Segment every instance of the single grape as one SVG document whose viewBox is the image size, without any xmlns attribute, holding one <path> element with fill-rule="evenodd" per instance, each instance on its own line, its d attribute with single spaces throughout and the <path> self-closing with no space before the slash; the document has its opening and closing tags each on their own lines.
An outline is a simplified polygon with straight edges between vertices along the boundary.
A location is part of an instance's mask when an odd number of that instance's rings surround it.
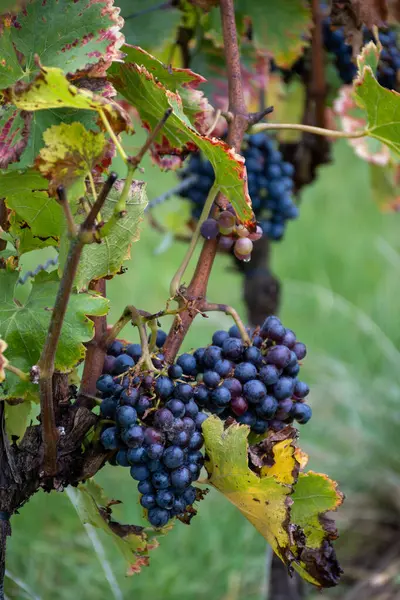
<svg viewBox="0 0 400 600">
<path fill-rule="evenodd" d="M 192 398 L 194 393 L 193 388 L 189 384 L 183 383 L 182 384 L 178 384 L 175 389 L 174 396 L 179 399 L 183 402 L 185 403 L 189 402 L 191 398 Z"/>
<path fill-rule="evenodd" d="M 218 224 L 220 233 L 224 235 L 230 235 L 234 230 L 236 221 L 235 217 L 230 211 L 224 211 L 219 214 L 218 220 Z"/>
<path fill-rule="evenodd" d="M 291 330 L 290 329 L 286 329 L 283 337 L 280 343 L 283 345 L 287 346 L 288 348 L 292 349 L 293 347 L 296 342 L 296 337 L 295 333 Z"/>
<path fill-rule="evenodd" d="M 111 375 L 105 374 L 106 375 L 101 375 L 97 381 L 96 384 L 97 389 L 104 394 L 111 394 L 113 391 L 115 384 L 113 377 Z"/>
<path fill-rule="evenodd" d="M 220 376 L 224 378 L 228 376 L 231 372 L 233 367 L 232 363 L 229 360 L 225 359 L 219 359 L 215 364 L 213 368 Z"/>
<path fill-rule="evenodd" d="M 142 355 L 142 351 L 141 346 L 140 344 L 130 344 L 126 349 L 126 354 L 128 355 L 136 362 L 140 359 Z"/>
<path fill-rule="evenodd" d="M 171 483 L 173 487 L 177 490 L 183 490 L 190 485 L 191 481 L 191 477 L 189 469 L 183 466 L 176 469 L 171 472 Z"/>
<path fill-rule="evenodd" d="M 185 353 L 185 354 L 180 355 L 177 360 L 177 364 L 182 368 L 184 374 L 186 375 L 190 375 L 195 374 L 197 366 L 197 362 L 196 359 L 193 355 Z"/>
<path fill-rule="evenodd" d="M 312 415 L 312 410 L 310 406 L 304 403 L 296 402 L 293 408 L 292 414 L 295 420 L 300 424 L 306 424 L 310 419 Z"/>
<path fill-rule="evenodd" d="M 227 251 L 231 250 L 235 242 L 234 238 L 230 237 L 227 237 L 222 235 L 219 239 L 218 242 L 218 246 L 221 251 Z"/>
<path fill-rule="evenodd" d="M 310 390 L 308 385 L 304 382 L 296 380 L 295 386 L 294 389 L 293 394 L 296 398 L 301 399 L 305 398 L 309 393 Z"/>
<path fill-rule="evenodd" d="M 140 503 L 143 507 L 147 509 L 151 509 L 156 506 L 156 496 L 153 494 L 144 494 L 140 499 Z"/>
<path fill-rule="evenodd" d="M 126 449 L 121 449 L 117 452 L 116 459 L 117 464 L 123 467 L 127 467 L 131 465 L 129 463 Z"/>
<path fill-rule="evenodd" d="M 294 389 L 295 381 L 292 377 L 282 376 L 278 381 L 273 387 L 273 394 L 278 400 L 288 398 L 292 396 Z"/>
<path fill-rule="evenodd" d="M 269 364 L 262 367 L 259 371 L 258 375 L 262 382 L 267 386 L 273 385 L 278 381 L 280 376 L 283 371 L 273 364 Z"/>
<path fill-rule="evenodd" d="M 176 365 L 171 365 L 168 369 L 168 375 L 173 379 L 179 379 L 181 378 L 183 374 L 183 370 L 179 365 L 175 364 Z"/>
<path fill-rule="evenodd" d="M 236 234 L 241 238 L 246 238 L 248 237 L 250 233 L 249 231 L 244 225 L 240 224 L 236 227 Z M 240 255 L 240 250 L 239 253 Z"/>
<path fill-rule="evenodd" d="M 143 428 L 138 425 L 132 425 L 126 429 L 122 429 L 121 437 L 122 441 L 130 448 L 136 448 L 142 445 L 144 437 Z"/>
<path fill-rule="evenodd" d="M 166 470 L 162 469 L 152 474 L 151 480 L 153 485 L 155 489 L 167 489 L 170 485 L 171 480 L 169 474 Z"/>
<path fill-rule="evenodd" d="M 107 353 L 115 357 L 118 357 L 123 351 L 123 344 L 122 342 L 118 340 L 114 340 L 111 345 L 107 348 Z"/>
<path fill-rule="evenodd" d="M 253 242 L 248 238 L 240 238 L 235 242 L 234 249 L 235 255 L 238 255 L 239 257 L 244 256 L 251 254 L 253 247 Z"/>
<path fill-rule="evenodd" d="M 265 420 L 258 418 L 252 426 L 251 428 L 254 433 L 259 434 L 263 434 L 267 431 L 269 423 Z"/>
<path fill-rule="evenodd" d="M 185 502 L 186 507 L 187 506 L 192 505 L 195 501 L 197 497 L 196 487 L 190 486 L 183 492 L 182 496 Z"/>
<path fill-rule="evenodd" d="M 133 407 L 129 406 L 119 406 L 116 411 L 116 420 L 118 424 L 121 428 L 128 428 L 136 423 L 137 419 L 137 412 Z"/>
<path fill-rule="evenodd" d="M 209 392 L 205 385 L 199 384 L 201 385 L 196 386 L 194 390 L 194 399 L 198 406 L 202 407 L 206 406 L 209 396 Z"/>
<path fill-rule="evenodd" d="M 162 444 L 156 443 L 152 444 L 147 447 L 147 453 L 148 457 L 152 460 L 156 460 L 160 459 L 163 455 L 164 451 L 164 447 Z"/>
<path fill-rule="evenodd" d="M 174 417 L 178 417 L 181 418 L 185 415 L 185 407 L 184 403 L 180 400 L 175 398 L 171 398 L 166 404 L 165 407 L 172 413 Z"/>
<path fill-rule="evenodd" d="M 172 381 L 169 377 L 164 376 L 160 376 L 156 381 L 155 387 L 155 391 L 158 396 L 163 400 L 168 399 L 172 394 L 174 390 L 174 385 Z"/>
<path fill-rule="evenodd" d="M 137 401 L 135 408 L 136 408 L 137 414 L 141 417 L 152 407 L 152 403 L 150 398 L 147 396 L 141 395 Z"/>
<path fill-rule="evenodd" d="M 218 223 L 215 219 L 211 218 L 207 218 L 202 224 L 200 228 L 200 232 L 203 237 L 208 240 L 213 239 L 214 239 L 218 236 L 219 232 L 219 227 Z"/>
<path fill-rule="evenodd" d="M 223 407 L 228 406 L 231 400 L 231 394 L 228 388 L 223 386 L 221 386 L 217 388 L 211 393 L 211 398 L 212 402 L 216 404 L 219 407 Z"/>
<path fill-rule="evenodd" d="M 148 519 L 151 525 L 157 528 L 161 528 L 165 526 L 168 522 L 169 518 L 169 513 L 167 510 L 157 507 L 151 508 L 148 512 Z"/>
<path fill-rule="evenodd" d="M 144 495 L 145 494 L 150 494 L 154 492 L 154 488 L 149 479 L 147 479 L 139 482 L 137 487 L 138 487 L 139 494 L 140 493 Z"/>
<path fill-rule="evenodd" d="M 229 378 L 224 380 L 222 384 L 222 386 L 227 388 L 230 392 L 232 398 L 240 396 L 242 393 L 242 385 L 239 380 L 238 380 L 234 378 Z"/>
<path fill-rule="evenodd" d="M 195 419 L 195 424 L 197 429 L 201 431 L 202 430 L 202 426 L 205 421 L 208 417 L 208 415 L 202 412 L 199 412 Z"/>
<path fill-rule="evenodd" d="M 117 402 L 115 398 L 113 397 L 107 397 L 101 402 L 100 409 L 100 413 L 103 418 L 115 420 L 116 410 L 117 406 Z"/>
<path fill-rule="evenodd" d="M 147 458 L 147 454 L 146 449 L 142 446 L 138 446 L 140 447 L 133 448 L 129 448 L 127 452 L 127 459 L 129 463 L 131 465 L 145 462 Z"/>
<path fill-rule="evenodd" d="M 132 478 L 138 481 L 142 481 L 148 479 L 150 475 L 150 472 L 147 466 L 143 464 L 136 464 L 131 466 L 130 470 L 130 474 Z"/>
<path fill-rule="evenodd" d="M 274 316 L 269 316 L 264 322 L 262 326 L 260 331 L 260 335 L 266 338 L 270 339 L 279 343 L 284 337 L 286 330 L 279 319 Z"/>
<path fill-rule="evenodd" d="M 203 381 L 205 385 L 209 388 L 213 389 L 217 387 L 220 383 L 221 379 L 220 375 L 215 371 L 206 371 L 203 376 Z"/>
<path fill-rule="evenodd" d="M 231 402 L 231 409 L 234 414 L 239 417 L 243 415 L 248 409 L 248 404 L 246 400 L 241 396 L 236 396 L 238 397 L 233 398 Z"/>
<path fill-rule="evenodd" d="M 300 342 L 296 342 L 293 347 L 293 350 L 299 360 L 300 360 L 304 359 L 307 353 L 306 345 Z"/>
<path fill-rule="evenodd" d="M 130 406 L 135 407 L 139 398 L 139 393 L 137 389 L 133 388 L 134 389 L 127 389 L 123 390 L 120 397 L 122 405 Z"/>
<path fill-rule="evenodd" d="M 267 390 L 264 384 L 258 380 L 255 379 L 248 381 L 244 384 L 243 389 L 243 393 L 245 398 L 248 402 L 256 404 L 261 402 L 267 395 Z"/>
<path fill-rule="evenodd" d="M 269 349 L 266 357 L 267 363 L 272 364 L 281 369 L 287 367 L 291 359 L 291 351 L 285 346 L 280 345 L 276 345 Z"/>
<path fill-rule="evenodd" d="M 218 330 L 213 334 L 212 338 L 212 342 L 214 346 L 217 346 L 222 347 L 223 343 L 230 335 L 227 331 L 222 330 Z"/>
<path fill-rule="evenodd" d="M 175 499 L 174 495 L 171 491 L 167 490 L 159 490 L 156 495 L 155 499 L 158 506 L 165 509 L 169 509 L 168 510 L 173 508 Z"/>
<path fill-rule="evenodd" d="M 100 437 L 100 440 L 103 446 L 107 450 L 113 450 L 117 449 L 119 445 L 118 432 L 116 427 L 109 427 L 103 431 Z"/>
<path fill-rule="evenodd" d="M 134 366 L 134 360 L 129 355 L 125 354 L 120 354 L 116 359 L 114 365 L 113 373 L 117 375 L 124 373 Z"/>
<path fill-rule="evenodd" d="M 194 419 L 196 418 L 199 412 L 199 409 L 197 405 L 194 400 L 190 400 L 186 405 L 185 410 L 185 416 Z"/>
<path fill-rule="evenodd" d="M 113 370 L 116 358 L 115 357 L 110 355 L 106 355 L 104 361 L 102 373 L 103 371 L 103 374 L 109 374 L 113 372 Z"/>
<path fill-rule="evenodd" d="M 236 361 L 241 357 L 244 349 L 244 346 L 242 341 L 236 338 L 230 337 L 224 341 L 222 347 L 223 355 L 227 358 Z"/>
<path fill-rule="evenodd" d="M 164 436 L 162 432 L 157 430 L 157 429 L 151 427 L 147 427 L 144 432 L 144 436 L 143 443 L 148 446 L 152 444 L 160 443 L 160 444 L 164 443 Z M 162 410 L 168 410 L 166 409 L 161 409 L 159 412 Z M 170 418 L 168 415 L 168 422 Z M 165 416 L 165 413 L 162 414 Z"/>
<path fill-rule="evenodd" d="M 255 378 L 257 375 L 257 369 L 253 363 L 247 362 L 242 362 L 235 367 L 234 376 L 237 379 L 242 383 L 245 383 L 250 380 Z"/>
<path fill-rule="evenodd" d="M 184 461 L 184 452 L 180 447 L 172 445 L 165 449 L 162 459 L 165 465 L 169 469 L 174 469 L 179 467 L 183 465 Z"/>
</svg>

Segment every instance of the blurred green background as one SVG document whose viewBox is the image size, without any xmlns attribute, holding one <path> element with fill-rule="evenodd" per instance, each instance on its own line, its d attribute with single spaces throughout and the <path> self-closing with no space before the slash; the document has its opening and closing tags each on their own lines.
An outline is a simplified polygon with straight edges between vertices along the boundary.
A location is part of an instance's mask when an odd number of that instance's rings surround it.
<svg viewBox="0 0 400 600">
<path fill-rule="evenodd" d="M 337 480 L 348 499 L 338 515 L 341 537 L 338 546 L 339 557 L 346 563 L 350 549 L 357 540 L 354 526 L 365 518 L 371 531 L 375 524 L 397 518 L 400 477 L 399 431 L 400 363 L 400 258 L 399 215 L 381 213 L 371 197 L 368 166 L 358 158 L 344 141 L 334 145 L 334 163 L 320 169 L 318 180 L 303 192 L 299 221 L 289 224 L 285 240 L 273 246 L 273 269 L 283 283 L 281 316 L 285 325 L 293 329 L 309 349 L 302 377 L 312 385 L 311 402 L 315 416 L 301 431 L 301 447 L 310 453 L 310 469 L 325 472 Z M 13 521 L 13 535 L 9 542 L 7 590 L 8 598 L 22 598 L 102 600 L 107 598 L 180 600 L 194 598 L 201 600 L 258 600 L 266 597 L 266 546 L 263 539 L 234 507 L 211 491 L 189 528 L 178 522 L 169 535 L 160 540 L 160 547 L 152 553 L 151 568 L 143 568 L 141 575 L 125 578 L 123 560 L 106 538 L 99 536 L 120 591 L 112 592 L 90 540 L 66 494 L 37 494 Z M 160 253 L 163 237 L 144 222 L 141 240 L 133 246 L 127 273 L 107 284 L 111 303 L 110 322 L 117 318 L 128 302 L 153 312 L 163 307 L 168 294 L 169 282 L 185 250 L 185 243 L 174 243 Z M 97 478 L 109 496 L 124 501 L 114 512 L 123 522 L 142 523 L 135 486 L 125 469 L 106 466 Z M 209 299 L 233 304 L 245 318 L 241 278 L 232 268 L 230 257 L 219 256 L 210 282 Z M 229 318 L 212 313 L 209 319 L 197 318 L 186 340 L 186 348 L 208 344 L 215 329 L 230 325 Z M 147 161 L 143 178 L 147 181 L 149 200 L 174 185 L 174 175 L 161 173 Z M 182 201 L 172 200 L 157 213 L 166 219 L 166 213 L 182 210 Z M 37 263 L 37 257 L 27 257 L 24 268 Z M 131 338 L 131 331 L 126 328 L 124 337 Z M 30 591 L 23 592 L 21 585 L 29 586 Z M 14 582 L 16 574 L 23 582 Z M 336 592 L 325 592 L 324 598 Z"/>
</svg>

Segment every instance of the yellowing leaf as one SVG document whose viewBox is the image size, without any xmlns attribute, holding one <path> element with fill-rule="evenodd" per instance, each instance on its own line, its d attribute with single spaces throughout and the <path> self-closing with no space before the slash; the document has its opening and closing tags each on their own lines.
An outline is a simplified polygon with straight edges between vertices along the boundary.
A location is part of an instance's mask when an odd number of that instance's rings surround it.
<svg viewBox="0 0 400 600">
<path fill-rule="evenodd" d="M 109 120 L 115 133 L 132 130 L 129 117 L 125 111 L 115 102 L 95 94 L 88 90 L 79 88 L 70 83 L 61 69 L 53 67 L 41 67 L 40 71 L 31 83 L 19 82 L 4 92 L 6 99 L 20 109 L 27 111 L 35 111 L 43 109 L 72 108 L 84 110 L 103 111 Z"/>
<path fill-rule="evenodd" d="M 284 562 L 288 559 L 287 553 L 290 546 L 288 526 L 290 517 L 289 507 L 291 503 L 290 496 L 299 466 L 295 457 L 295 448 L 292 437 L 277 443 L 273 450 L 275 461 L 279 455 L 279 464 L 277 469 L 273 464 L 270 468 L 264 467 L 262 477 L 249 469 L 247 439 L 249 432 L 248 427 L 234 424 L 224 430 L 224 423 L 216 417 L 209 417 L 203 425 L 207 458 L 206 466 L 209 476 L 209 482 L 228 498 L 256 528 L 270 544 Z"/>
<path fill-rule="evenodd" d="M 149 566 L 149 551 L 158 547 L 158 542 L 150 529 L 146 530 L 142 527 L 133 525 L 123 525 L 112 519 L 111 505 L 120 503 L 106 498 L 103 489 L 91 478 L 84 484 L 79 485 L 76 489 L 68 489 L 68 495 L 83 523 L 88 523 L 106 533 L 115 544 L 127 563 L 127 576 L 140 572 L 142 566 Z"/>
<path fill-rule="evenodd" d="M 252 447 L 248 447 L 249 428 L 235 423 L 224 430 L 224 423 L 216 417 L 210 417 L 203 425 L 206 450 L 206 466 L 210 483 L 228 498 L 256 528 L 270 544 L 275 552 L 291 570 L 295 569 L 308 581 L 319 587 L 328 587 L 338 584 L 341 570 L 331 543 L 337 534 L 333 524 L 324 514 L 340 505 L 342 498 L 334 483 L 326 476 L 313 473 L 301 474 L 299 460 L 305 465 L 306 457 L 296 445 L 297 431 L 290 426 L 278 433 L 270 432 L 264 440 Z"/>
<path fill-rule="evenodd" d="M 80 122 L 69 124 L 62 124 L 53 126 L 46 130 L 43 136 L 45 145 L 40 151 L 37 163 L 41 173 L 50 179 L 53 185 L 62 184 L 66 187 L 78 179 L 82 179 L 92 172 L 96 166 L 103 158 L 107 143 L 103 134 L 86 130 Z"/>
</svg>

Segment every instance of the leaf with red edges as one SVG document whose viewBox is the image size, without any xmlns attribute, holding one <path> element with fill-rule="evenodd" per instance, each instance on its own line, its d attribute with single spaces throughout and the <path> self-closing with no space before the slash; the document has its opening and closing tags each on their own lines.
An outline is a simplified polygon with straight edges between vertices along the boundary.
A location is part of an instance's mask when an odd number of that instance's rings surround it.
<svg viewBox="0 0 400 600">
<path fill-rule="evenodd" d="M 215 174 L 215 181 L 222 194 L 227 197 L 234 207 L 239 219 L 247 221 L 253 218 L 250 198 L 248 192 L 244 159 L 225 143 L 215 138 L 210 138 L 199 134 L 193 127 L 184 111 L 181 96 L 167 89 L 146 69 L 134 63 L 114 63 L 110 70 L 111 81 L 118 91 L 122 95 L 137 109 L 143 124 L 148 130 L 153 130 L 168 109 L 172 108 L 173 112 L 168 119 L 153 145 L 152 152 L 154 159 L 161 164 L 165 156 L 184 159 L 188 152 L 198 147 L 212 164 Z"/>
<path fill-rule="evenodd" d="M 0 169 L 5 169 L 10 164 L 19 160 L 28 143 L 29 136 L 32 117 L 32 113 L 21 111 L 11 104 L 8 104 L 4 106 L 0 106 Z"/>
</svg>

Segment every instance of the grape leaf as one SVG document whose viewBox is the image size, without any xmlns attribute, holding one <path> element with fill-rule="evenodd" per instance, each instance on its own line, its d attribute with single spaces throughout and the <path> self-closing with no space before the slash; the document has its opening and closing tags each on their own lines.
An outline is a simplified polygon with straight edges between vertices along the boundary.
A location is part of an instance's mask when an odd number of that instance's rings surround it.
<svg viewBox="0 0 400 600">
<path fill-rule="evenodd" d="M 105 495 L 103 490 L 93 479 L 89 479 L 85 484 L 81 484 L 76 488 L 68 490 L 68 495 L 76 510 L 83 524 L 88 523 L 106 533 L 114 542 L 127 564 L 127 575 L 132 575 L 140 572 L 141 568 L 149 565 L 149 551 L 159 547 L 155 532 L 150 529 L 146 529 L 140 526 L 120 524 L 112 519 L 112 505 L 120 502 L 108 499 Z"/>
<path fill-rule="evenodd" d="M 58 67 L 69 73 L 83 70 L 97 76 L 102 76 L 112 60 L 122 58 L 119 48 L 125 40 L 119 30 L 123 24 L 118 8 L 113 6 L 112 0 L 75 0 L 69 3 L 57 0 L 30 0 L 16 18 L 16 23 L 6 29 L 0 40 L 0 57 L 6 60 L 6 68 L 0 69 L 0 88 L 9 87 L 21 78 L 25 78 L 37 70 L 35 55 L 39 57 L 40 61 L 50 67 Z M 23 68 L 19 66 L 22 62 Z"/>
<path fill-rule="evenodd" d="M 19 220 L 27 224 L 30 229 L 33 236 L 44 237 L 59 237 L 64 229 L 64 219 L 62 209 L 55 199 L 49 196 L 48 191 L 48 181 L 35 171 L 28 171 L 24 173 L 14 172 L 0 174 L 0 197 L 5 199 L 7 206 L 17 214 Z"/>
<path fill-rule="evenodd" d="M 181 14 L 178 8 L 173 7 L 171 3 L 166 2 L 164 6 L 160 5 L 159 0 L 118 0 L 118 5 L 121 9 L 121 14 L 125 21 L 123 29 L 123 33 L 128 43 L 140 46 L 148 50 L 156 50 L 163 46 L 167 43 L 175 40 L 178 26 L 181 20 Z"/>
<path fill-rule="evenodd" d="M 55 125 L 45 131 L 44 136 L 45 147 L 41 149 L 37 161 L 37 165 L 41 173 L 50 179 L 50 191 L 54 194 L 58 185 L 62 184 L 66 188 L 80 179 L 82 180 L 98 166 L 100 162 L 102 163 L 100 171 L 109 166 L 111 161 L 110 151 L 106 159 L 107 142 L 103 134 L 86 130 L 80 122 L 76 123 Z"/>
<path fill-rule="evenodd" d="M 31 292 L 24 305 L 14 302 L 14 290 L 20 273 L 1 270 L 0 275 L 0 336 L 8 345 L 7 358 L 15 366 L 27 372 L 37 363 L 46 337 L 51 314 L 59 284 L 57 272 L 40 274 L 34 279 Z M 84 343 L 93 338 L 93 323 L 87 316 L 97 316 L 107 314 L 108 304 L 106 299 L 91 293 L 71 295 L 56 355 L 55 366 L 56 370 L 63 372 L 69 371 L 85 357 Z M 7 373 L 3 397 L 13 398 L 18 397 L 36 399 L 38 391 L 37 386 L 20 380 L 14 375 Z"/>
<path fill-rule="evenodd" d="M 124 261 L 130 258 L 130 250 L 132 243 L 139 240 L 139 226 L 143 217 L 144 210 L 147 205 L 147 199 L 143 182 L 136 181 L 132 185 L 126 206 L 126 215 L 115 223 L 106 237 L 98 244 L 90 244 L 85 246 L 82 253 L 75 280 L 75 284 L 78 290 L 87 289 L 90 281 L 105 277 L 111 277 L 119 271 Z M 108 196 L 101 212 L 102 219 L 107 221 L 113 213 L 123 186 L 124 181 L 118 181 Z M 60 255 L 60 261 L 63 266 L 66 260 L 68 245 L 66 235 L 62 240 Z"/>
<path fill-rule="evenodd" d="M 164 87 L 173 92 L 180 91 L 181 87 L 187 84 L 191 84 L 191 86 L 196 87 L 200 84 L 205 82 L 205 78 L 189 69 L 171 67 L 164 64 L 159 60 L 141 48 L 140 47 L 127 44 L 123 46 L 122 50 L 125 55 L 125 63 L 136 63 L 137 65 L 145 67 L 147 71 L 153 75 L 155 79 L 162 83 Z"/>
<path fill-rule="evenodd" d="M 0 4 L 1 12 L 3 13 L 10 12 L 14 12 L 22 4 L 22 0 L 1 0 L 1 6 Z"/>
<path fill-rule="evenodd" d="M 15 404 L 10 404 L 6 401 L 4 410 L 5 416 L 5 426 L 7 434 L 10 440 L 15 437 L 21 440 L 29 423 L 29 419 L 31 414 L 32 406 L 30 400 L 26 400 Z"/>
<path fill-rule="evenodd" d="M 384 143 L 396 153 L 400 155 L 400 96 L 397 92 L 388 90 L 379 84 L 374 76 L 373 71 L 367 58 L 376 48 L 371 42 L 359 61 L 359 72 L 357 77 L 354 82 L 354 97 L 359 106 L 365 110 L 367 115 L 367 121 L 366 134 Z"/>
<path fill-rule="evenodd" d="M 343 496 L 337 489 L 337 484 L 324 475 L 310 471 L 306 473 L 300 473 L 298 480 L 295 484 L 292 497 L 293 503 L 291 507 L 291 518 L 296 527 L 294 535 L 297 545 L 292 548 L 297 559 L 293 566 L 304 578 L 314 582 L 309 578 L 309 574 L 324 587 L 329 587 L 338 583 L 342 571 L 335 558 L 333 549 L 330 542 L 338 537 L 334 522 L 325 516 L 327 512 L 336 510 L 343 503 Z"/>
<path fill-rule="evenodd" d="M 86 89 L 78 88 L 70 83 L 60 68 L 42 67 L 33 81 L 28 84 L 21 82 L 3 92 L 7 101 L 13 104 L 23 111 L 36 111 L 44 109 L 70 108 L 83 110 L 102 111 L 106 114 L 115 133 L 132 130 L 128 115 L 116 102 L 98 95 Z"/>
<path fill-rule="evenodd" d="M 371 188 L 372 195 L 374 200 L 383 211 L 389 211 L 398 212 L 400 203 L 399 177 L 400 173 L 399 164 L 394 164 L 391 162 L 385 166 L 381 166 L 374 164 L 370 164 L 369 168 Z"/>
<path fill-rule="evenodd" d="M 309 507 L 303 507 L 303 501 L 306 495 L 304 483 L 298 487 L 301 454 L 295 444 L 297 431 L 289 426 L 279 433 L 271 433 L 261 442 L 250 449 L 250 458 L 253 469 L 249 469 L 248 427 L 234 424 L 224 430 L 224 424 L 216 417 L 210 417 L 203 425 L 206 451 L 206 467 L 210 483 L 227 497 L 269 542 L 273 549 L 289 568 L 295 568 L 307 580 L 320 587 L 328 587 L 336 584 L 340 571 L 333 550 L 329 544 L 329 536 L 321 523 L 318 535 L 309 533 L 315 522 L 326 510 L 327 502 L 317 502 Z M 320 480 L 309 479 L 307 492 L 311 496 L 320 494 Z M 298 523 L 291 512 L 294 501 L 292 497 L 297 490 L 297 514 Z M 325 563 L 323 559 L 327 542 L 330 549 L 329 555 Z M 337 494 L 337 505 L 330 501 L 329 506 L 333 508 L 340 503 Z M 326 478 L 327 485 L 335 485 Z"/>
<path fill-rule="evenodd" d="M 145 68 L 133 63 L 114 63 L 110 70 L 112 82 L 118 91 L 138 110 L 141 120 L 146 128 L 153 130 L 164 115 L 166 110 L 172 107 L 173 111 L 158 137 L 155 146 L 155 152 L 161 157 L 167 155 L 180 156 L 197 145 L 211 163 L 215 172 L 215 180 L 220 190 L 230 201 L 234 207 L 239 218 L 244 221 L 250 220 L 252 216 L 251 203 L 247 188 L 246 175 L 243 158 L 237 154 L 225 143 L 217 139 L 199 135 L 192 126 L 188 118 L 183 111 L 182 101 L 179 95 L 168 90 L 149 73 Z"/>
<path fill-rule="evenodd" d="M 285 2 L 278 2 L 274 0 L 253 0 L 249 2 L 245 0 L 238 0 L 235 4 L 235 9 L 247 14 L 251 19 L 255 44 L 262 50 L 267 50 L 272 53 L 277 64 L 282 67 L 290 67 L 307 44 L 307 37 L 312 26 L 312 15 L 310 5 L 304 0 L 285 0 Z"/>
<path fill-rule="evenodd" d="M 7 105 L 5 106 L 0 106 L 0 169 L 5 169 L 11 163 L 19 161 L 28 143 L 32 119 L 32 113 L 18 110 L 14 105 Z"/>
</svg>

